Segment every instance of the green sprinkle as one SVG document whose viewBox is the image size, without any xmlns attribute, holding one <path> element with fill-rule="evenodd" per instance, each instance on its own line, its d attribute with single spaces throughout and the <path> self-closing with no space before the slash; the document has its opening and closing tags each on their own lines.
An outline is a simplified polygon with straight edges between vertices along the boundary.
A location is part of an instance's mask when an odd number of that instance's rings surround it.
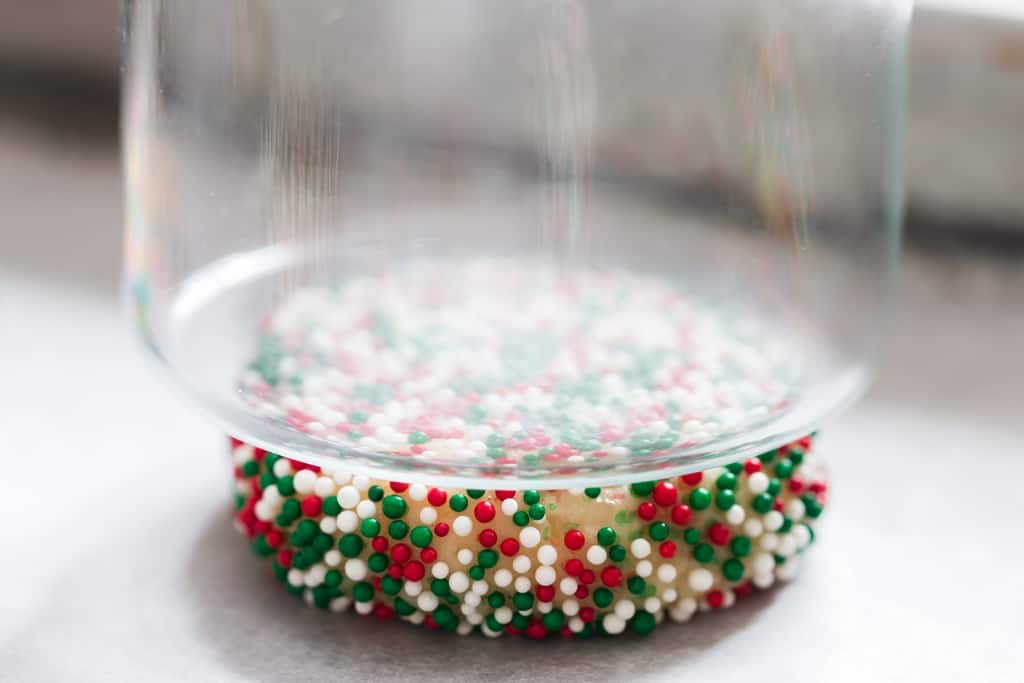
<svg viewBox="0 0 1024 683">
<path fill-rule="evenodd" d="M 408 437 L 408 444 L 418 445 L 426 443 L 430 440 L 429 436 L 425 433 L 420 431 L 415 431 L 410 433 Z"/>
<path fill-rule="evenodd" d="M 287 475 L 277 479 L 277 487 L 282 496 L 288 496 L 294 494 L 295 490 L 292 476 Z"/>
<path fill-rule="evenodd" d="M 739 557 L 745 557 L 751 554 L 752 548 L 752 543 L 750 539 L 743 536 L 738 536 L 730 542 L 730 549 L 733 554 Z"/>
<path fill-rule="evenodd" d="M 697 487 L 691 491 L 689 498 L 689 506 L 695 510 L 705 510 L 711 503 L 711 495 L 709 491 L 702 487 Z"/>
<path fill-rule="evenodd" d="M 516 593 L 513 599 L 513 603 L 517 610 L 522 611 L 528 610 L 534 605 L 534 598 L 532 593 Z"/>
<path fill-rule="evenodd" d="M 545 517 L 546 511 L 543 505 L 539 503 L 531 505 L 529 509 L 529 515 L 532 519 L 536 520 L 540 520 Z"/>
<path fill-rule="evenodd" d="M 361 534 L 366 537 L 374 537 L 379 535 L 381 527 L 380 522 L 373 517 L 364 519 L 361 523 L 360 528 Z"/>
<path fill-rule="evenodd" d="M 593 598 L 594 602 L 598 607 L 603 608 L 609 606 L 613 600 L 613 594 L 609 589 L 603 587 L 596 589 L 593 593 Z"/>
<path fill-rule="evenodd" d="M 456 512 L 462 512 L 468 507 L 468 501 L 465 495 L 459 494 L 455 494 L 450 497 L 449 505 L 452 510 Z"/>
<path fill-rule="evenodd" d="M 390 523 L 388 529 L 388 533 L 391 538 L 397 540 L 404 538 L 410 529 L 407 524 L 400 520 L 395 520 Z"/>
<path fill-rule="evenodd" d="M 684 540 L 687 544 L 692 545 L 696 544 L 701 538 L 701 533 L 698 529 L 691 527 L 686 530 L 683 535 Z"/>
<path fill-rule="evenodd" d="M 369 488 L 367 493 L 368 497 L 371 501 L 377 502 L 381 500 L 384 496 L 384 491 L 382 487 L 378 485 L 374 485 Z"/>
<path fill-rule="evenodd" d="M 352 595 L 355 600 L 361 602 L 367 602 L 373 599 L 374 593 L 374 589 L 372 585 L 364 581 L 356 583 L 352 590 Z"/>
<path fill-rule="evenodd" d="M 633 495 L 641 498 L 650 496 L 653 491 L 656 482 L 648 481 L 646 482 L 638 482 L 630 485 L 630 490 Z"/>
<path fill-rule="evenodd" d="M 646 582 L 642 577 L 638 576 L 633 576 L 627 580 L 627 587 L 630 592 L 635 595 L 638 595 L 643 593 L 646 587 Z"/>
<path fill-rule="evenodd" d="M 648 635 L 655 629 L 656 623 L 654 615 L 645 611 L 641 611 L 636 613 L 630 624 L 632 631 L 639 635 Z"/>
<path fill-rule="evenodd" d="M 337 516 L 342 510 L 336 496 L 327 496 L 322 503 L 322 510 L 325 515 L 330 516 Z"/>
<path fill-rule="evenodd" d="M 386 570 L 390 563 L 388 556 L 382 553 L 372 553 L 366 562 L 369 569 L 377 573 L 380 573 Z"/>
<path fill-rule="evenodd" d="M 477 561 L 480 566 L 484 568 L 490 568 L 496 565 L 498 560 L 498 553 L 491 549 L 485 549 L 478 552 Z"/>
<path fill-rule="evenodd" d="M 739 559 L 733 558 L 729 558 L 722 566 L 722 572 L 726 579 L 733 582 L 738 581 L 743 577 L 744 571 L 743 563 Z"/>
<path fill-rule="evenodd" d="M 410 539 L 413 545 L 422 548 L 429 546 L 432 540 L 432 533 L 428 527 L 420 525 L 413 528 L 410 535 Z"/>
<path fill-rule="evenodd" d="M 610 559 L 614 562 L 621 562 L 626 559 L 627 552 L 624 546 L 615 544 L 611 547 L 608 552 Z"/>
<path fill-rule="evenodd" d="M 649 528 L 649 534 L 652 539 L 658 541 L 662 541 L 668 538 L 670 530 L 668 525 L 664 522 L 658 521 L 652 523 Z"/>
<path fill-rule="evenodd" d="M 514 513 L 512 517 L 513 522 L 516 526 L 523 527 L 529 525 L 529 515 L 524 511 L 521 510 Z"/>
<path fill-rule="evenodd" d="M 400 495 L 390 495 L 383 499 L 382 510 L 386 516 L 391 519 L 396 519 L 400 518 L 405 514 L 407 507 L 405 500 Z"/>
<path fill-rule="evenodd" d="M 338 544 L 338 548 L 342 555 L 348 558 L 353 558 L 359 556 L 363 550 L 364 544 L 363 538 L 353 533 L 349 533 L 341 537 Z"/>
<path fill-rule="evenodd" d="M 469 569 L 468 574 L 472 579 L 477 580 L 481 580 L 484 578 L 485 572 L 484 568 L 479 565 L 475 565 Z"/>
<path fill-rule="evenodd" d="M 467 489 L 467 495 L 474 499 L 478 499 L 484 495 L 486 491 L 482 489 Z"/>
<path fill-rule="evenodd" d="M 772 510 L 774 505 L 774 497 L 765 491 L 764 493 L 759 494 L 753 499 L 752 504 L 753 509 L 760 513 L 765 514 Z"/>
<path fill-rule="evenodd" d="M 601 491 L 601 487 L 589 487 L 584 490 L 585 495 L 591 499 L 595 499 L 600 496 Z"/>
<path fill-rule="evenodd" d="M 715 496 L 715 505 L 721 510 L 725 511 L 730 509 L 735 503 L 735 494 L 732 490 L 724 489 L 717 492 Z"/>
<path fill-rule="evenodd" d="M 732 473 L 727 471 L 720 475 L 716 481 L 716 486 L 720 489 L 735 489 L 737 482 L 736 476 Z"/>
<path fill-rule="evenodd" d="M 615 530 L 610 527 L 603 527 L 597 532 L 597 537 L 599 544 L 606 547 L 612 545 L 617 540 L 617 534 Z"/>
<path fill-rule="evenodd" d="M 704 543 L 700 543 L 694 547 L 693 554 L 694 559 L 701 563 L 706 563 L 711 562 L 714 558 L 714 550 L 711 545 Z"/>
<path fill-rule="evenodd" d="M 524 502 L 528 505 L 532 505 L 537 504 L 540 500 L 540 495 L 538 491 L 534 490 L 525 490 L 523 493 L 523 498 Z"/>
</svg>

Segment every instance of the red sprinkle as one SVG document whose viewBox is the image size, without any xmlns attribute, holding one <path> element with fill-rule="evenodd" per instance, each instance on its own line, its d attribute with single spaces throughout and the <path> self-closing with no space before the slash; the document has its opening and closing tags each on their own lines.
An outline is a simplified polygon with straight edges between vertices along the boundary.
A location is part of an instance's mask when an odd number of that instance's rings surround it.
<svg viewBox="0 0 1024 683">
<path fill-rule="evenodd" d="M 724 546 L 728 541 L 731 534 L 730 530 L 726 525 L 719 523 L 715 523 L 709 528 L 708 533 L 709 540 L 715 545 Z"/>
<path fill-rule="evenodd" d="M 496 514 L 494 506 L 490 501 L 480 501 L 474 508 L 474 515 L 478 521 L 485 523 L 492 521 Z"/>
<path fill-rule="evenodd" d="M 386 538 L 382 536 L 377 536 L 372 539 L 371 544 L 372 548 L 377 552 L 384 553 L 388 548 L 388 542 Z"/>
<path fill-rule="evenodd" d="M 672 483 L 665 481 L 661 481 L 654 487 L 653 494 L 653 498 L 656 503 L 663 507 L 668 507 L 676 503 L 678 498 L 678 493 L 676 488 Z"/>
<path fill-rule="evenodd" d="M 431 547 L 428 547 L 421 550 L 420 555 L 421 561 L 429 565 L 437 560 L 437 550 Z"/>
<path fill-rule="evenodd" d="M 659 546 L 659 554 L 665 558 L 671 558 L 675 556 L 677 551 L 677 547 L 675 543 L 671 541 L 664 541 Z"/>
<path fill-rule="evenodd" d="M 411 550 L 410 546 L 404 543 L 397 543 L 390 549 L 390 556 L 393 561 L 400 564 L 404 563 L 410 559 L 411 555 Z"/>
<path fill-rule="evenodd" d="M 567 547 L 572 550 L 578 550 L 582 548 L 585 542 L 585 537 L 583 533 L 576 528 L 565 533 L 564 542 Z"/>
<path fill-rule="evenodd" d="M 680 503 L 673 507 L 671 514 L 671 518 L 674 523 L 681 526 L 685 525 L 690 521 L 692 514 L 692 510 L 688 505 Z"/>
<path fill-rule="evenodd" d="M 615 587 L 622 583 L 622 572 L 618 567 L 610 566 L 601 571 L 601 579 L 603 584 L 609 587 Z"/>
<path fill-rule="evenodd" d="M 709 606 L 714 609 L 720 608 L 724 603 L 724 594 L 719 590 L 710 591 L 706 596 L 706 600 Z"/>
<path fill-rule="evenodd" d="M 308 517 L 314 517 L 320 514 L 322 506 L 322 500 L 316 496 L 309 496 L 304 499 L 301 504 L 301 508 L 304 515 Z"/>
<path fill-rule="evenodd" d="M 282 567 L 289 568 L 292 566 L 292 551 L 289 549 L 283 549 L 278 552 L 277 558 L 278 562 Z"/>
<path fill-rule="evenodd" d="M 578 615 L 583 622 L 588 623 L 593 621 L 595 615 L 595 611 L 593 607 L 586 606 L 588 607 L 581 607 L 579 611 Z"/>
<path fill-rule="evenodd" d="M 596 576 L 593 570 L 586 569 L 579 577 L 583 584 L 588 585 L 594 583 L 596 580 Z"/>
<path fill-rule="evenodd" d="M 584 572 L 584 566 L 581 560 L 577 558 L 573 558 L 566 562 L 565 567 L 566 572 L 569 576 L 578 577 Z"/>
<path fill-rule="evenodd" d="M 434 532 L 437 536 L 442 537 L 446 536 L 449 532 L 450 528 L 448 524 L 444 522 L 438 522 L 434 528 Z"/>
<path fill-rule="evenodd" d="M 503 554 L 510 557 L 515 555 L 518 551 L 520 547 L 519 541 L 514 538 L 507 538 L 502 541 L 500 545 L 500 549 Z"/>
<path fill-rule="evenodd" d="M 542 639 L 547 635 L 547 630 L 541 621 L 533 621 L 526 628 L 525 633 L 528 638 L 537 640 Z"/>
<path fill-rule="evenodd" d="M 499 500 L 505 500 L 514 497 L 516 492 L 512 490 L 496 490 L 495 493 Z"/>
<path fill-rule="evenodd" d="M 410 485 L 408 483 L 396 482 L 390 482 L 390 488 L 396 493 L 400 493 L 406 491 Z"/>
<path fill-rule="evenodd" d="M 699 484 L 703 479 L 703 472 L 696 472 L 687 474 L 680 477 L 681 480 L 686 484 L 690 486 L 695 486 Z"/>
<path fill-rule="evenodd" d="M 551 602 L 555 595 L 555 590 L 554 586 L 549 585 L 545 586 L 538 586 L 536 590 L 536 594 L 539 601 L 544 602 Z"/>
<path fill-rule="evenodd" d="M 485 547 L 489 548 L 495 545 L 497 541 L 497 533 L 492 529 L 487 528 L 481 531 L 478 535 L 479 542 Z"/>
<path fill-rule="evenodd" d="M 447 499 L 447 494 L 445 490 L 437 488 L 431 488 L 427 495 L 428 502 L 435 507 L 443 505 Z"/>
<path fill-rule="evenodd" d="M 414 560 L 405 565 L 403 572 L 404 577 L 408 580 L 415 581 L 422 579 L 425 574 L 425 569 L 422 563 Z"/>
<path fill-rule="evenodd" d="M 655 505 L 649 501 L 645 501 L 638 506 L 637 510 L 637 514 L 641 519 L 649 521 L 655 517 L 657 510 Z"/>
<path fill-rule="evenodd" d="M 744 471 L 748 474 L 752 474 L 761 471 L 762 467 L 760 462 L 758 458 L 751 458 L 744 463 Z"/>
</svg>

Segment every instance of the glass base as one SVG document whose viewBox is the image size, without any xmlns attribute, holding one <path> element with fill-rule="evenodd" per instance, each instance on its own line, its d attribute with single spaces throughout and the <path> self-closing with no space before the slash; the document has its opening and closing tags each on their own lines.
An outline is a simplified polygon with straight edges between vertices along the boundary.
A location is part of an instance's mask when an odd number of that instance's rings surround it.
<svg viewBox="0 0 1024 683">
<path fill-rule="evenodd" d="M 686 621 L 696 612 L 727 607 L 756 588 L 763 589 L 795 575 L 800 555 L 815 539 L 814 526 L 823 511 L 827 489 L 825 471 L 812 457 L 812 435 L 743 461 L 670 479 L 611 486 L 556 490 L 451 489 L 377 480 L 348 473 L 337 464 L 318 467 L 276 455 L 231 438 L 236 481 L 237 527 L 249 538 L 255 554 L 270 558 L 275 576 L 289 592 L 322 609 L 398 619 L 464 635 L 476 631 L 493 638 L 507 633 L 537 639 L 557 634 L 567 637 L 651 633 L 667 614 L 673 621 Z"/>
</svg>

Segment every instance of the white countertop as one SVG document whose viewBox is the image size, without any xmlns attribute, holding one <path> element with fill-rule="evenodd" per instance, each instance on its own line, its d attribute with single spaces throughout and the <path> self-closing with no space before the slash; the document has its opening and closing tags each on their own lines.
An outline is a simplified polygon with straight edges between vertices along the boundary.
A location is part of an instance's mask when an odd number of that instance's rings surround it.
<svg viewBox="0 0 1024 683">
<path fill-rule="evenodd" d="M 230 526 L 228 465 L 220 435 L 174 398 L 144 366 L 118 310 L 116 288 L 120 235 L 118 161 L 106 148 L 47 143 L 19 134 L 0 135 L 0 347 L 5 363 L 0 401 L 0 529 L 0 681 L 199 681 L 290 680 L 576 680 L 917 681 L 1020 681 L 1024 676 L 1024 444 L 1024 256 L 954 262 L 938 257 L 911 257 L 888 359 L 870 396 L 828 428 L 822 444 L 833 469 L 833 492 L 820 535 L 795 582 L 684 625 L 664 624 L 651 638 L 537 644 L 509 639 L 457 638 L 415 628 L 311 610 L 281 591 Z"/>
</svg>

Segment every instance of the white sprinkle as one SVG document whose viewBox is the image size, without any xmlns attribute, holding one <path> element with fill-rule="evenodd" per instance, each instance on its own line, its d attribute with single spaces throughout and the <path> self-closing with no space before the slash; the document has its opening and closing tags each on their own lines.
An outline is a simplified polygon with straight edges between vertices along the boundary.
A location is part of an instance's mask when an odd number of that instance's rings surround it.
<svg viewBox="0 0 1024 683">
<path fill-rule="evenodd" d="M 360 491 L 365 491 L 369 488 L 370 484 L 370 480 L 367 476 L 358 475 L 353 477 L 352 484 Z"/>
<path fill-rule="evenodd" d="M 274 463 L 273 470 L 276 477 L 280 478 L 291 474 L 292 470 L 290 462 L 286 458 L 281 458 Z"/>
<path fill-rule="evenodd" d="M 520 574 L 524 574 L 530 571 L 532 564 L 531 559 L 525 555 L 519 555 L 514 558 L 512 565 L 515 571 Z"/>
<path fill-rule="evenodd" d="M 765 533 L 760 540 L 760 544 L 763 549 L 770 552 L 775 550 L 778 546 L 779 538 L 775 533 Z"/>
<path fill-rule="evenodd" d="M 367 566 L 360 558 L 352 558 L 345 563 L 344 572 L 347 577 L 355 581 L 361 581 L 367 576 Z"/>
<path fill-rule="evenodd" d="M 333 549 L 326 552 L 323 560 L 326 565 L 330 567 L 335 567 L 339 566 L 342 560 L 342 555 L 337 549 Z"/>
<path fill-rule="evenodd" d="M 652 563 L 648 560 L 642 560 L 636 564 L 635 570 L 638 576 L 645 578 L 650 576 L 653 571 Z"/>
<path fill-rule="evenodd" d="M 575 578 L 569 577 L 564 577 L 559 584 L 559 588 L 562 593 L 568 596 L 574 595 L 579 586 Z"/>
<path fill-rule="evenodd" d="M 734 526 L 738 526 L 744 522 L 745 516 L 745 511 L 740 505 L 736 504 L 730 507 L 725 516 L 728 523 Z"/>
<path fill-rule="evenodd" d="M 360 492 L 353 486 L 344 486 L 338 491 L 337 496 L 338 501 L 343 509 L 351 509 L 356 507 L 360 500 Z"/>
<path fill-rule="evenodd" d="M 521 529 L 519 536 L 520 543 L 527 548 L 532 548 L 539 544 L 541 540 L 541 536 L 540 531 L 535 527 L 529 526 Z"/>
<path fill-rule="evenodd" d="M 420 521 L 424 524 L 430 525 L 435 523 L 438 515 L 436 509 L 428 506 L 421 509 L 419 517 Z"/>
<path fill-rule="evenodd" d="M 776 531 L 781 528 L 784 521 L 783 514 L 776 510 L 772 510 L 764 515 L 764 521 L 763 521 L 765 528 L 769 531 Z"/>
<path fill-rule="evenodd" d="M 456 593 L 464 593 L 469 587 L 470 583 L 467 575 L 460 571 L 455 571 L 449 578 L 449 588 Z"/>
<path fill-rule="evenodd" d="M 755 472 L 749 476 L 747 484 L 748 488 L 752 494 L 757 495 L 766 492 L 770 482 L 769 477 L 763 472 Z"/>
<path fill-rule="evenodd" d="M 434 578 L 441 579 L 446 578 L 449 572 L 449 568 L 448 564 L 442 561 L 437 561 L 432 566 L 431 573 Z"/>
<path fill-rule="evenodd" d="M 457 560 L 464 565 L 468 565 L 472 564 L 474 560 L 474 556 L 472 551 L 467 548 L 462 548 L 457 553 Z"/>
<path fill-rule="evenodd" d="M 417 605 L 422 611 L 431 612 L 438 607 L 438 597 L 431 592 L 422 592 L 417 599 Z"/>
<path fill-rule="evenodd" d="M 377 510 L 376 505 L 372 500 L 361 500 L 356 507 L 356 513 L 360 518 L 365 519 L 374 516 Z"/>
<path fill-rule="evenodd" d="M 345 533 L 349 533 L 355 531 L 359 524 L 358 517 L 352 510 L 345 510 L 338 515 L 336 519 L 337 523 L 337 529 Z"/>
<path fill-rule="evenodd" d="M 650 555 L 651 549 L 650 543 L 645 538 L 636 538 L 631 544 L 630 549 L 633 556 L 639 559 L 643 559 Z"/>
<path fill-rule="evenodd" d="M 794 498 L 787 503 L 785 507 L 786 514 L 794 521 L 799 521 L 805 516 L 806 510 L 805 504 L 798 498 Z"/>
<path fill-rule="evenodd" d="M 620 617 L 613 613 L 609 613 L 604 616 L 602 621 L 602 625 L 605 631 L 610 634 L 615 635 L 622 633 L 625 628 L 626 624 Z"/>
<path fill-rule="evenodd" d="M 496 571 L 493 578 L 496 586 L 504 588 L 512 584 L 513 580 L 513 573 L 507 569 L 503 568 Z"/>
<path fill-rule="evenodd" d="M 312 494 L 316 483 L 317 476 L 312 470 L 306 469 L 302 469 L 293 476 L 293 484 L 296 492 L 301 495 L 307 495 Z"/>
<path fill-rule="evenodd" d="M 473 522 L 467 515 L 461 515 L 452 522 L 451 528 L 454 533 L 458 536 L 464 537 L 469 535 L 473 529 Z"/>
<path fill-rule="evenodd" d="M 532 583 L 529 577 L 525 576 L 520 576 L 516 578 L 514 583 L 514 587 L 517 592 L 529 592 L 532 586 Z"/>
<path fill-rule="evenodd" d="M 596 566 L 603 564 L 607 558 L 607 551 L 599 545 L 592 545 L 587 549 L 586 556 L 589 563 Z"/>
<path fill-rule="evenodd" d="M 766 574 L 770 573 L 774 570 L 775 564 L 774 559 L 770 553 L 759 553 L 752 559 L 752 567 L 754 574 Z"/>
<path fill-rule="evenodd" d="M 709 590 L 713 584 L 713 576 L 710 571 L 704 568 L 698 568 L 690 571 L 688 582 L 691 589 L 697 592 L 704 592 Z"/>
<path fill-rule="evenodd" d="M 537 558 L 539 563 L 543 565 L 554 565 L 558 558 L 558 551 L 551 545 L 547 544 L 540 547 L 537 552 Z"/>
<path fill-rule="evenodd" d="M 644 610 L 649 613 L 656 614 L 660 610 L 662 605 L 660 599 L 654 596 L 652 596 L 645 599 L 644 604 Z"/>
<path fill-rule="evenodd" d="M 414 501 L 421 501 L 425 499 L 427 495 L 427 488 L 421 484 L 412 484 L 407 491 L 409 498 Z"/>
<path fill-rule="evenodd" d="M 321 498 L 325 498 L 334 494 L 337 490 L 337 486 L 335 482 L 331 477 L 323 476 L 317 478 L 314 487 L 314 493 Z"/>
<path fill-rule="evenodd" d="M 514 615 L 512 610 L 506 606 L 502 606 L 495 610 L 494 615 L 495 620 L 502 624 L 507 624 L 511 622 Z"/>
<path fill-rule="evenodd" d="M 677 575 L 677 568 L 672 564 L 668 563 L 664 563 L 658 566 L 657 576 L 660 581 L 664 583 L 670 583 L 676 579 Z"/>
<path fill-rule="evenodd" d="M 416 597 L 423 592 L 423 587 L 421 581 L 406 581 L 403 587 L 404 592 L 411 597 Z"/>
<path fill-rule="evenodd" d="M 579 613 L 580 606 L 578 601 L 574 598 L 568 598 L 562 602 L 561 609 L 566 616 L 573 617 Z"/>
<path fill-rule="evenodd" d="M 761 536 L 763 532 L 763 524 L 758 518 L 749 518 L 744 525 L 744 530 L 747 535 L 752 538 L 756 538 Z"/>
<path fill-rule="evenodd" d="M 489 591 L 489 587 L 488 583 L 482 580 L 478 580 L 473 582 L 472 587 L 472 591 L 476 594 L 480 596 L 484 595 Z"/>
<path fill-rule="evenodd" d="M 620 599 L 615 604 L 613 609 L 615 614 L 624 620 L 629 620 L 635 615 L 636 607 L 632 600 L 628 599 Z"/>
<path fill-rule="evenodd" d="M 517 501 L 513 498 L 506 498 L 501 504 L 500 508 L 503 514 L 507 516 L 511 516 L 515 514 L 518 510 L 518 505 Z"/>
<path fill-rule="evenodd" d="M 335 517 L 326 516 L 321 519 L 319 525 L 320 529 L 323 533 L 330 534 L 334 533 L 337 529 L 337 521 Z"/>
<path fill-rule="evenodd" d="M 551 585 L 555 582 L 556 574 L 554 568 L 547 566 L 542 566 L 537 568 L 534 577 L 539 585 Z"/>
</svg>

